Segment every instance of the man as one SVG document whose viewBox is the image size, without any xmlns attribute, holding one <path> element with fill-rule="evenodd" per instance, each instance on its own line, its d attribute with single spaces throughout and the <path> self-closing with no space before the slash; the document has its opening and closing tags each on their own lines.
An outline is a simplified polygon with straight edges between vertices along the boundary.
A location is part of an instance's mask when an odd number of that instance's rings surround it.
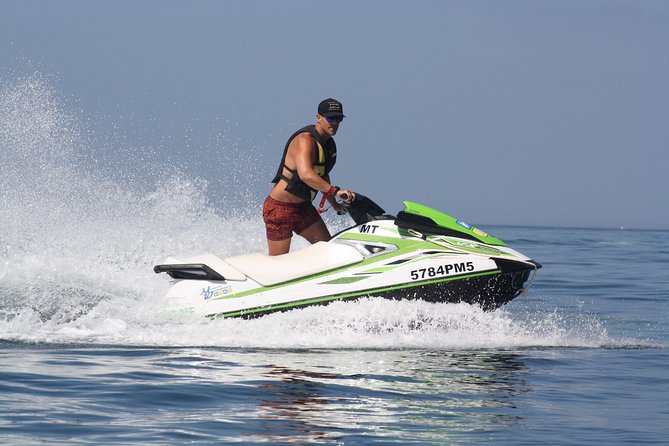
<svg viewBox="0 0 669 446">
<path fill-rule="evenodd" d="M 326 199 L 333 209 L 340 213 L 344 210 L 335 198 L 348 202 L 354 199 L 354 194 L 349 190 L 334 186 L 330 183 L 329 174 L 336 161 L 336 145 L 333 137 L 344 117 L 342 103 L 330 98 L 319 103 L 316 124 L 307 126 L 294 133 L 286 144 L 277 173 L 272 181 L 275 185 L 270 192 L 263 206 L 263 217 L 266 227 L 269 255 L 278 255 L 288 253 L 293 232 L 303 237 L 311 243 L 330 240 L 331 236 L 320 215 Z M 318 192 L 324 194 L 318 212 L 312 202 Z"/>
</svg>

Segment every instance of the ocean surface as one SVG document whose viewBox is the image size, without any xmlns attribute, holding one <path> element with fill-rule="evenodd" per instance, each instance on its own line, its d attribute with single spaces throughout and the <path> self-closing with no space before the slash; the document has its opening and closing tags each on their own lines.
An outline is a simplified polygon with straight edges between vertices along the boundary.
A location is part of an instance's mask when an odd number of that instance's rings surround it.
<svg viewBox="0 0 669 446">
<path fill-rule="evenodd" d="M 204 320 L 192 315 L 160 313 L 169 281 L 151 270 L 168 255 L 187 255 L 209 250 L 226 256 L 265 250 L 259 204 L 250 199 L 239 208 L 222 209 L 207 202 L 207 188 L 197 180 L 144 160 L 142 175 L 122 177 L 132 169 L 100 159 L 79 117 L 67 111 L 47 84 L 38 76 L 2 85 L 0 99 L 0 444 L 307 444 L 561 445 L 669 444 L 669 231 L 478 226 L 543 264 L 529 292 L 498 311 L 486 312 L 465 304 L 437 304 L 369 298 L 245 320 Z M 339 218 L 327 222 L 333 230 L 346 223 Z"/>
</svg>

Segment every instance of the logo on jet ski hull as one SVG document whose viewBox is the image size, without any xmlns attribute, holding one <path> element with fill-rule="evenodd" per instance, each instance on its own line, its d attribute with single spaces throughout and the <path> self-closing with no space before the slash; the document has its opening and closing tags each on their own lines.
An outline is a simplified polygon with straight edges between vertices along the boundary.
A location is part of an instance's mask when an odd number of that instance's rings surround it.
<svg viewBox="0 0 669 446">
<path fill-rule="evenodd" d="M 200 294 L 205 300 L 209 300 L 214 298 L 231 297 L 232 291 L 232 286 L 217 286 L 213 287 L 209 286 L 207 288 L 203 288 Z"/>
</svg>

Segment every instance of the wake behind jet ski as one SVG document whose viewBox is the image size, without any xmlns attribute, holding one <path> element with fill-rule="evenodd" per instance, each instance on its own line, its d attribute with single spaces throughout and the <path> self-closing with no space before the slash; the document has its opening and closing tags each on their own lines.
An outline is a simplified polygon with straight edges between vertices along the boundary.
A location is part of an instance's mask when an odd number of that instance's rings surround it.
<svg viewBox="0 0 669 446">
<path fill-rule="evenodd" d="M 404 201 L 405 208 L 395 216 L 389 214 L 368 198 L 356 193 L 356 198 L 347 210 L 356 224 L 337 234 L 329 242 L 319 242 L 299 250 L 273 257 L 259 253 L 223 258 L 212 253 L 180 259 L 171 258 L 153 268 L 156 273 L 166 273 L 174 280 L 167 296 L 175 309 L 194 312 L 209 317 L 253 317 L 341 300 L 354 300 L 365 296 L 395 299 L 418 299 L 430 302 L 467 303 L 480 306 L 485 310 L 493 310 L 519 296 L 532 273 L 532 278 L 541 265 L 509 247 L 502 241 L 453 217 L 417 203 Z"/>
</svg>

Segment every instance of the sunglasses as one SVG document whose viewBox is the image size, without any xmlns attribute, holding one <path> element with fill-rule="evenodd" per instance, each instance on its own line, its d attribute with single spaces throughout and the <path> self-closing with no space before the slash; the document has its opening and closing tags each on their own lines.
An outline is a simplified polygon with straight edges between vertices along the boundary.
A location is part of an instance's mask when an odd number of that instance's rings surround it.
<svg viewBox="0 0 669 446">
<path fill-rule="evenodd" d="M 343 121 L 344 117 L 343 115 L 336 115 L 338 116 L 334 116 L 326 117 L 326 119 L 329 123 L 333 123 L 334 122 L 339 123 Z"/>
</svg>

